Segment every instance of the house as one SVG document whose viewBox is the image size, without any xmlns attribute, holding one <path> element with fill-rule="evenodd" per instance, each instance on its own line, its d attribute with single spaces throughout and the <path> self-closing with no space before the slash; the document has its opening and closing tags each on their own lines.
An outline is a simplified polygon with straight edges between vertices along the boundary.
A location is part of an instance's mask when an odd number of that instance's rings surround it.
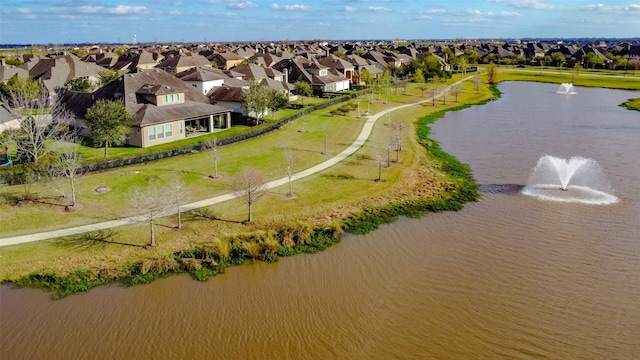
<svg viewBox="0 0 640 360">
<path fill-rule="evenodd" d="M 210 104 L 208 98 L 197 89 L 168 73 L 157 69 L 122 75 L 115 81 L 91 93 L 66 92 L 62 96 L 61 100 L 67 109 L 73 112 L 78 120 L 76 127 L 84 128 L 84 119 L 87 109 L 100 99 L 117 100 L 123 100 L 128 111 L 134 115 L 135 121 L 130 132 L 127 137 L 126 144 L 141 147 L 147 147 L 179 140 L 193 135 L 209 133 L 229 129 L 231 125 L 231 109 L 220 106 Z M 90 135 L 87 128 L 82 132 Z"/>
<path fill-rule="evenodd" d="M 320 64 L 315 60 L 310 60 L 303 57 L 297 57 L 290 59 L 284 59 L 273 66 L 273 68 L 288 75 L 288 83 L 294 83 L 300 81 L 309 83 L 313 91 L 318 95 L 322 95 L 328 92 L 339 92 L 350 88 L 350 80 L 341 76 L 335 75 L 329 73 L 329 67 Z"/>
<path fill-rule="evenodd" d="M 210 67 L 195 67 L 177 74 L 175 76 L 193 87 L 198 89 L 205 95 L 209 93 L 214 87 L 219 87 L 223 86 L 226 80 L 231 79 L 230 76 L 221 70 Z"/>
<path fill-rule="evenodd" d="M 12 110 L 9 105 L 4 102 L 0 102 L 0 133 L 4 132 L 5 130 L 18 129 L 20 128 L 20 120 L 21 116 Z"/>
<path fill-rule="evenodd" d="M 163 70 L 171 74 L 176 74 L 194 67 L 204 67 L 211 66 L 210 62 L 204 56 L 197 54 L 178 54 L 180 55 L 169 56 L 163 61 L 154 67 Z"/>
<path fill-rule="evenodd" d="M 225 52 L 221 53 L 217 53 L 212 55 L 207 59 L 209 60 L 217 65 L 217 67 L 226 70 L 228 70 L 236 66 L 241 64 L 246 61 L 246 59 L 232 52 Z"/>
</svg>

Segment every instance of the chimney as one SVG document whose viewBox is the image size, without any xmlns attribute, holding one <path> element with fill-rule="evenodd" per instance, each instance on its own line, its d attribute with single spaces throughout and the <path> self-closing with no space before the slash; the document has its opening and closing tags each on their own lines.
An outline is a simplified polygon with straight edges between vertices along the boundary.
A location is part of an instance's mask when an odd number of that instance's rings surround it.
<svg viewBox="0 0 640 360">
<path fill-rule="evenodd" d="M 288 68 L 284 68 L 283 71 L 284 69 L 284 82 L 287 83 L 289 82 L 288 75 Z"/>
</svg>

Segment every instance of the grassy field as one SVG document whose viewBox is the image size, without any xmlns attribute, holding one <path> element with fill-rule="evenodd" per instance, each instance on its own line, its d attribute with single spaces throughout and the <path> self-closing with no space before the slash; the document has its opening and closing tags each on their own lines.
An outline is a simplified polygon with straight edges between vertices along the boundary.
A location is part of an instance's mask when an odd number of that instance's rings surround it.
<svg viewBox="0 0 640 360">
<path fill-rule="evenodd" d="M 631 90 L 640 90 L 640 74 L 636 75 L 616 73 L 616 75 L 609 75 L 600 71 L 594 71 L 582 69 L 578 73 L 574 70 L 543 70 L 531 68 L 498 67 L 498 74 L 499 81 L 525 81 L 555 83 L 572 83 L 576 86 L 596 87 L 620 89 Z"/>
<path fill-rule="evenodd" d="M 185 215 L 185 227 L 181 230 L 175 230 L 176 217 L 162 218 L 157 237 L 159 246 L 151 250 L 140 247 L 148 242 L 148 227 L 144 225 L 126 226 L 104 234 L 111 243 L 89 240 L 82 236 L 69 239 L 57 239 L 4 247 L 1 251 L 0 280 L 15 279 L 33 271 L 63 273 L 84 269 L 114 268 L 149 257 L 161 257 L 189 246 L 232 234 L 264 231 L 289 223 L 303 223 L 309 225 L 330 224 L 368 205 L 387 203 L 417 194 L 428 196 L 440 194 L 447 180 L 431 168 L 423 150 L 416 142 L 412 123 L 421 116 L 457 103 L 437 101 L 435 108 L 430 102 L 393 113 L 386 119 L 379 120 L 369 141 L 360 151 L 346 161 L 323 172 L 294 183 L 294 197 L 286 197 L 286 186 L 272 191 L 254 207 L 255 222 L 246 226 L 241 223 L 246 217 L 246 206 L 237 199 Z M 194 201 L 230 191 L 229 179 L 244 167 L 256 167 L 262 169 L 269 179 L 284 177 L 284 149 L 291 148 L 295 154 L 294 166 L 298 172 L 342 151 L 359 133 L 364 121 L 353 111 L 347 116 L 329 116 L 330 108 L 295 121 L 272 133 L 249 141 L 219 149 L 220 180 L 207 177 L 213 170 L 211 153 L 206 152 L 88 175 L 81 179 L 78 201 L 83 207 L 75 212 L 65 212 L 50 184 L 35 184 L 31 190 L 37 192 L 41 202 L 14 206 L 11 201 L 24 190 L 20 187 L 4 187 L 1 191 L 3 202 L 0 209 L 6 216 L 0 235 L 4 237 L 103 221 L 129 215 L 127 200 L 131 188 L 147 186 L 150 182 L 164 184 L 178 177 L 188 186 L 188 201 Z M 385 144 L 392 130 L 390 123 L 403 120 L 405 141 L 399 162 L 395 162 L 395 153 L 391 153 L 391 166 L 383 168 L 381 181 L 376 181 L 378 168 L 374 159 L 377 155 L 386 156 Z M 422 99 L 418 89 L 410 88 L 408 93 L 390 94 L 388 104 L 374 97 L 370 112 L 375 113 L 395 105 L 415 102 Z M 486 88 L 477 95 L 472 89 L 473 84 L 467 83 L 458 103 L 478 101 L 492 96 Z M 329 135 L 328 154 L 323 155 L 325 131 Z M 110 187 L 111 191 L 100 194 L 94 190 L 102 186 Z M 365 98 L 360 98 L 362 108 L 367 107 Z"/>
</svg>

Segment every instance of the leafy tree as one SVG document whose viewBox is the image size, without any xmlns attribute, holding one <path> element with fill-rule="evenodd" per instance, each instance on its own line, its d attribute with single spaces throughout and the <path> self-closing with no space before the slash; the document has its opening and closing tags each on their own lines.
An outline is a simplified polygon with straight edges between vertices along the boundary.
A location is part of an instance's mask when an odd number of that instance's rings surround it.
<svg viewBox="0 0 640 360">
<path fill-rule="evenodd" d="M 120 76 L 119 72 L 111 70 L 104 70 L 106 71 L 102 71 L 98 72 L 99 82 L 97 86 L 102 87 L 118 79 Z"/>
<path fill-rule="evenodd" d="M 248 116 L 251 116 L 255 118 L 255 124 L 258 125 L 269 107 L 270 101 L 269 95 L 270 89 L 265 83 L 255 80 L 254 80 L 249 83 L 249 89 L 243 95 L 243 107 L 246 111 Z"/>
<path fill-rule="evenodd" d="M 16 75 L 0 86 L 5 97 L 8 97 L 14 107 L 23 107 L 21 108 L 29 107 L 28 103 L 38 98 L 41 92 L 41 86 L 37 81 L 31 78 L 23 79 L 19 79 Z"/>
<path fill-rule="evenodd" d="M 463 56 L 464 57 L 460 57 L 458 61 L 458 66 L 461 71 L 462 69 L 463 74 L 466 74 L 467 69 L 469 68 L 469 64 L 467 58 Z"/>
<path fill-rule="evenodd" d="M 487 66 L 487 82 L 492 85 L 493 85 L 497 84 L 498 80 L 497 75 L 497 67 L 494 62 L 490 62 Z"/>
<path fill-rule="evenodd" d="M 346 54 L 342 51 L 334 51 L 333 54 L 335 56 L 343 59 L 346 58 Z"/>
<path fill-rule="evenodd" d="M 307 96 L 311 96 L 313 92 L 309 83 L 302 81 L 296 81 L 294 84 L 294 89 L 295 93 L 301 96 L 301 100 L 303 107 L 304 105 L 304 97 Z"/>
<path fill-rule="evenodd" d="M 89 92 L 91 89 L 91 83 L 87 80 L 89 79 L 79 78 L 72 78 L 65 83 L 64 86 L 67 90 L 78 92 Z"/>
<path fill-rule="evenodd" d="M 412 81 L 415 83 L 419 83 L 417 84 L 423 83 L 425 82 L 425 78 L 422 69 L 418 68 L 415 72 L 412 78 Z"/>
<path fill-rule="evenodd" d="M 85 117 L 86 124 L 91 131 L 92 137 L 98 144 L 103 145 L 105 150 L 104 157 L 108 157 L 108 149 L 110 145 L 122 143 L 125 139 L 127 134 L 131 131 L 131 127 L 135 119 L 127 110 L 124 101 L 101 99 L 87 110 Z"/>
<path fill-rule="evenodd" d="M 20 66 L 24 64 L 24 62 L 17 58 L 8 58 L 4 59 L 6 65 L 13 66 Z"/>
<path fill-rule="evenodd" d="M 590 52 L 584 56 L 583 61 L 585 65 L 589 65 L 593 68 L 597 65 L 601 65 L 604 63 L 604 59 L 592 52 Z"/>
<path fill-rule="evenodd" d="M 248 217 L 246 221 L 247 223 L 251 223 L 253 219 L 252 209 L 255 203 L 266 194 L 267 189 L 263 174 L 260 170 L 253 168 L 249 168 L 242 171 L 235 176 L 232 181 L 232 188 L 238 197 L 242 199 L 248 206 Z"/>
<path fill-rule="evenodd" d="M 558 51 L 550 54 L 551 60 L 551 61 L 555 62 L 557 66 L 561 66 L 566 60 L 566 59 L 563 53 Z"/>
<path fill-rule="evenodd" d="M 360 78 L 361 82 L 363 82 L 368 85 L 371 85 L 373 82 L 373 77 L 371 73 L 366 69 L 363 69 L 360 73 Z"/>
<path fill-rule="evenodd" d="M 268 96 L 268 100 L 269 104 L 268 105 L 272 112 L 272 119 L 275 119 L 275 114 L 278 110 L 286 107 L 288 103 L 287 99 L 282 92 L 275 89 L 270 89 Z"/>
</svg>

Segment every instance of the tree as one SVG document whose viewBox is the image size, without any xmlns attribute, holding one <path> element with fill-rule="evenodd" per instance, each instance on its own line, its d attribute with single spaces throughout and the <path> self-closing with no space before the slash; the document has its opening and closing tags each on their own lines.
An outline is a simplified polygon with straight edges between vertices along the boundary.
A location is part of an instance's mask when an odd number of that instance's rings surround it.
<svg viewBox="0 0 640 360">
<path fill-rule="evenodd" d="M 415 84 L 416 83 L 420 84 L 425 82 L 425 78 L 422 69 L 418 68 L 413 75 L 412 80 Z"/>
<path fill-rule="evenodd" d="M 459 85 L 455 85 L 451 87 L 451 91 L 455 96 L 455 102 L 458 102 L 458 96 L 462 93 L 462 89 Z"/>
<path fill-rule="evenodd" d="M 39 161 L 50 153 L 47 144 L 54 140 L 62 140 L 68 133 L 68 126 L 73 118 L 60 102 L 56 103 L 49 107 L 49 97 L 45 90 L 35 81 L 31 79 L 18 79 L 14 77 L 3 87 L 4 101 L 10 104 L 24 115 L 19 121 L 20 131 L 10 133 L 17 146 L 17 157 L 16 161 L 22 163 L 33 162 L 36 167 Z"/>
<path fill-rule="evenodd" d="M 20 107 L 24 108 L 28 106 L 27 102 L 30 102 L 39 98 L 42 89 L 39 83 L 35 80 L 31 78 L 21 79 L 16 76 L 14 76 L 7 81 L 7 83 L 1 85 L 2 92 L 5 98 L 13 102 L 9 103 L 15 107 Z"/>
<path fill-rule="evenodd" d="M 382 176 L 381 178 L 382 172 L 382 168 L 385 161 L 383 154 L 379 153 L 374 158 L 375 163 L 378 168 L 378 176 L 376 180 L 374 181 L 382 181 Z"/>
<path fill-rule="evenodd" d="M 461 69 L 463 73 L 463 75 L 466 74 L 467 69 L 469 68 L 469 64 L 467 58 L 463 56 L 463 57 L 458 58 L 458 65 L 459 69 Z"/>
<path fill-rule="evenodd" d="M 478 93 L 480 88 L 481 83 L 480 74 L 481 73 L 477 72 L 476 73 L 474 77 L 474 89 L 476 93 Z"/>
<path fill-rule="evenodd" d="M 288 180 L 289 190 L 287 194 L 288 198 L 293 196 L 292 186 L 293 170 L 294 159 L 294 155 L 293 151 L 289 148 L 287 148 L 284 153 L 284 157 L 286 162 L 285 175 L 287 176 Z"/>
<path fill-rule="evenodd" d="M 85 174 L 86 171 L 82 163 L 82 156 L 80 152 L 80 144 L 81 140 L 78 138 L 74 138 L 71 142 L 64 144 L 57 150 L 58 156 L 50 169 L 50 173 L 54 178 L 63 177 L 69 182 L 71 207 L 75 207 L 77 202 L 76 193 L 76 187 L 78 178 Z"/>
<path fill-rule="evenodd" d="M 91 89 L 91 84 L 88 79 L 81 78 L 77 77 L 79 78 L 73 78 L 69 80 L 64 84 L 64 88 L 71 91 L 78 92 L 89 92 Z"/>
<path fill-rule="evenodd" d="M 98 76 L 99 80 L 98 85 L 100 87 L 102 87 L 118 79 L 120 76 L 119 72 L 111 70 L 104 70 L 106 71 L 102 71 L 98 72 Z"/>
<path fill-rule="evenodd" d="M 295 93 L 301 97 L 301 102 L 303 107 L 304 105 L 304 97 L 307 96 L 311 96 L 312 94 L 312 90 L 310 84 L 306 82 L 302 81 L 296 81 L 294 84 L 294 89 Z"/>
<path fill-rule="evenodd" d="M 184 192 L 185 184 L 181 181 L 179 177 L 176 177 L 170 185 L 171 191 L 173 196 L 174 204 L 176 210 L 178 223 L 176 228 L 180 229 L 182 228 L 181 215 L 181 206 L 184 200 Z"/>
<path fill-rule="evenodd" d="M 496 85 L 498 81 L 497 76 L 497 67 L 494 62 L 490 62 L 487 66 L 487 82 L 492 85 Z"/>
<path fill-rule="evenodd" d="M 247 223 L 251 223 L 253 219 L 252 213 L 253 205 L 266 194 L 267 189 L 263 174 L 260 170 L 253 168 L 248 168 L 235 175 L 232 181 L 232 188 L 238 197 L 242 199 L 248 206 L 248 217 L 246 221 Z"/>
<path fill-rule="evenodd" d="M 557 66 L 561 66 L 566 60 L 566 59 L 563 53 L 559 51 L 557 51 L 550 54 L 551 60 L 556 63 Z"/>
<path fill-rule="evenodd" d="M 144 221 L 149 223 L 150 231 L 150 241 L 149 246 L 154 247 L 156 246 L 155 235 L 155 221 L 160 217 L 172 206 L 172 202 L 170 201 L 171 197 L 167 197 L 166 191 L 154 184 L 145 189 L 135 188 L 129 193 L 129 207 L 133 213 L 139 216 Z"/>
<path fill-rule="evenodd" d="M 218 162 L 219 158 L 218 149 L 219 147 L 216 136 L 214 138 L 206 142 L 205 144 L 207 148 L 212 150 L 212 153 L 211 153 L 214 166 L 214 173 L 210 176 L 213 178 L 217 178 L 219 177 L 218 170 Z"/>
<path fill-rule="evenodd" d="M 604 59 L 603 59 L 592 51 L 584 56 L 583 61 L 586 65 L 591 65 L 592 69 L 594 69 L 596 65 L 600 65 L 604 64 Z"/>
<path fill-rule="evenodd" d="M 282 92 L 275 89 L 270 89 L 269 94 L 269 102 L 268 106 L 272 112 L 272 119 L 275 119 L 275 114 L 278 110 L 286 107 L 288 103 L 287 99 Z"/>
<path fill-rule="evenodd" d="M 360 73 L 360 78 L 361 82 L 363 82 L 367 85 L 371 85 L 373 81 L 373 77 L 371 73 L 365 68 Z"/>
<path fill-rule="evenodd" d="M 249 88 L 243 95 L 243 107 L 247 113 L 248 116 L 255 118 L 255 125 L 259 125 L 262 118 L 267 112 L 269 105 L 269 96 L 270 88 L 263 82 L 256 80 L 249 81 Z"/>
<path fill-rule="evenodd" d="M 124 101 L 101 99 L 87 110 L 85 117 L 86 124 L 91 131 L 93 139 L 99 144 L 104 146 L 104 157 L 108 157 L 108 149 L 110 145 L 122 143 L 126 138 L 126 136 L 130 131 L 135 119 L 127 110 Z"/>
<path fill-rule="evenodd" d="M 404 122 L 400 121 L 395 122 L 393 126 L 394 131 L 393 134 L 393 138 L 394 148 L 396 152 L 396 162 L 399 163 L 400 161 L 399 157 L 399 153 L 402 151 L 402 147 L 404 139 L 404 130 L 405 126 Z"/>
<path fill-rule="evenodd" d="M 438 89 L 438 85 L 439 81 L 437 77 L 434 77 L 431 79 L 432 83 L 432 106 L 435 106 L 435 102 L 436 94 Z"/>
</svg>

